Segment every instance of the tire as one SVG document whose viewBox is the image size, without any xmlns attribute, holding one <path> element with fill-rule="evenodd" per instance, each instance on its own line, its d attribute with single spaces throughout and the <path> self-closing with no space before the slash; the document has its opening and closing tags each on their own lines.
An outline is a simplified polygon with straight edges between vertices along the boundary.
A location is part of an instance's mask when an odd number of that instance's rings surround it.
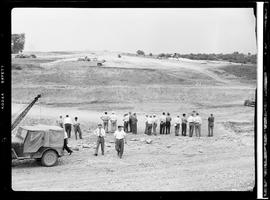
<svg viewBox="0 0 270 200">
<path fill-rule="evenodd" d="M 43 166 L 50 167 L 56 165 L 58 161 L 58 157 L 57 153 L 53 150 L 48 150 L 44 152 L 41 159 L 41 163 Z"/>
</svg>

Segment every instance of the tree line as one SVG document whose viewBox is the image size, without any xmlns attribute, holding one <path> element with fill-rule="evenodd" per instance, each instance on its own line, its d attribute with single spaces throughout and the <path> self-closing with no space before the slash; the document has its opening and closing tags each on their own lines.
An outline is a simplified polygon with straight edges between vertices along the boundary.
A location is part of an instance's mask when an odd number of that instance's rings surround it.
<svg viewBox="0 0 270 200">
<path fill-rule="evenodd" d="M 235 52 L 228 54 L 218 53 L 220 54 L 213 54 L 215 53 L 207 54 L 203 53 L 194 54 L 192 53 L 188 54 L 172 53 L 174 54 L 168 53 L 162 53 L 155 55 L 154 55 L 151 53 L 150 52 L 147 56 L 144 51 L 140 50 L 139 50 L 135 53 L 139 56 L 144 56 L 157 58 L 161 59 L 176 58 L 185 58 L 195 60 L 216 60 L 232 62 L 238 63 L 242 63 L 244 64 L 249 63 L 256 64 L 257 60 L 257 55 L 255 54 L 250 54 L 252 53 L 245 54 L 237 52 Z"/>
</svg>

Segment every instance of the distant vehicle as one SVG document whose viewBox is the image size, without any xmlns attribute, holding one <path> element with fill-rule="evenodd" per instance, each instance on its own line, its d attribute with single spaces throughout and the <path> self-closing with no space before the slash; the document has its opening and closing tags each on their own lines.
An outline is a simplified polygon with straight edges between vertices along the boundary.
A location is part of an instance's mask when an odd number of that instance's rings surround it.
<svg viewBox="0 0 270 200">
<path fill-rule="evenodd" d="M 38 161 L 44 166 L 49 167 L 56 165 L 58 162 L 58 158 L 63 155 L 64 132 L 63 128 L 57 126 L 39 125 L 33 126 L 23 126 L 19 127 L 16 134 L 12 136 L 12 160 L 36 159 Z"/>
<path fill-rule="evenodd" d="M 86 56 L 83 58 L 78 58 L 77 61 L 84 61 L 88 62 L 90 67 L 102 66 L 105 61 L 106 63 L 106 60 L 99 60 L 96 58 L 92 58 L 92 59 Z"/>
<path fill-rule="evenodd" d="M 36 58 L 36 55 L 32 54 L 30 55 L 22 54 L 18 54 L 14 57 L 17 58 Z"/>
</svg>

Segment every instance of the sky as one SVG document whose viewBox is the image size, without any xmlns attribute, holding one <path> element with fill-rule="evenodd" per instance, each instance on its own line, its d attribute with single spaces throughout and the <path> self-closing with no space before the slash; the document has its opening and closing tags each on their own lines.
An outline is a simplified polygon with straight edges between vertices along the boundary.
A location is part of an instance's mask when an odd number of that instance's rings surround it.
<svg viewBox="0 0 270 200">
<path fill-rule="evenodd" d="M 12 33 L 25 33 L 25 51 L 96 51 L 103 50 L 127 52 L 134 53 L 138 50 L 142 50 L 146 53 L 178 53 L 182 54 L 189 53 L 232 53 L 236 51 L 243 53 L 256 53 L 255 19 L 252 8 L 143 8 L 48 8 L 14 8 L 12 11 Z"/>
</svg>

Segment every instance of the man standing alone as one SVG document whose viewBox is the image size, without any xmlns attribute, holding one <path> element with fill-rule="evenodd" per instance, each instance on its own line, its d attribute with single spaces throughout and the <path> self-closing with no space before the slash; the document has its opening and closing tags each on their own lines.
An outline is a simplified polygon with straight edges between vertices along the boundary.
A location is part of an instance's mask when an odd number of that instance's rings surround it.
<svg viewBox="0 0 270 200">
<path fill-rule="evenodd" d="M 94 155 L 97 156 L 98 154 L 99 145 L 101 144 L 101 147 L 102 155 L 104 155 L 104 149 L 105 139 L 104 139 L 106 135 L 105 131 L 102 127 L 102 124 L 98 124 L 98 128 L 94 131 L 94 133 L 97 137 L 97 141 L 95 153 Z"/>
<path fill-rule="evenodd" d="M 70 117 L 68 116 L 70 115 L 66 115 L 66 119 L 65 117 L 64 122 L 65 131 L 66 131 L 69 139 L 71 136 L 72 121 Z"/>
<path fill-rule="evenodd" d="M 166 122 L 165 127 L 166 125 L 166 134 L 170 134 L 171 120 L 173 119 L 170 117 L 170 113 L 167 113 Z"/>
<path fill-rule="evenodd" d="M 115 148 L 117 152 L 118 157 L 121 158 L 122 158 L 122 157 L 124 150 L 124 139 L 126 144 L 127 144 L 126 137 L 126 133 L 123 131 L 122 126 L 118 126 L 118 130 L 116 130 L 114 134 L 115 140 Z"/>
<path fill-rule="evenodd" d="M 194 114 L 192 113 L 188 118 L 187 120 L 189 124 L 189 137 L 192 137 L 193 136 L 194 126 Z"/>
<path fill-rule="evenodd" d="M 214 121 L 214 119 L 213 114 L 211 114 L 208 119 L 208 137 L 212 137 L 213 135 Z"/>
<path fill-rule="evenodd" d="M 163 112 L 162 116 L 160 118 L 160 134 L 164 134 L 166 119 L 165 112 Z"/>
<path fill-rule="evenodd" d="M 104 114 L 104 115 L 101 116 L 101 118 L 103 122 L 103 126 L 105 130 L 106 133 L 108 133 L 108 127 L 110 118 L 107 113 L 106 111 Z"/>
<path fill-rule="evenodd" d="M 194 117 L 195 129 L 195 131 L 196 137 L 200 137 L 201 135 L 201 128 L 202 120 L 200 116 L 199 117 L 199 113 L 196 113 L 196 117 Z"/>
<path fill-rule="evenodd" d="M 186 115 L 184 112 L 182 119 L 182 126 L 181 124 L 182 128 L 182 136 L 186 136 L 187 124 L 187 120 Z"/>
</svg>

